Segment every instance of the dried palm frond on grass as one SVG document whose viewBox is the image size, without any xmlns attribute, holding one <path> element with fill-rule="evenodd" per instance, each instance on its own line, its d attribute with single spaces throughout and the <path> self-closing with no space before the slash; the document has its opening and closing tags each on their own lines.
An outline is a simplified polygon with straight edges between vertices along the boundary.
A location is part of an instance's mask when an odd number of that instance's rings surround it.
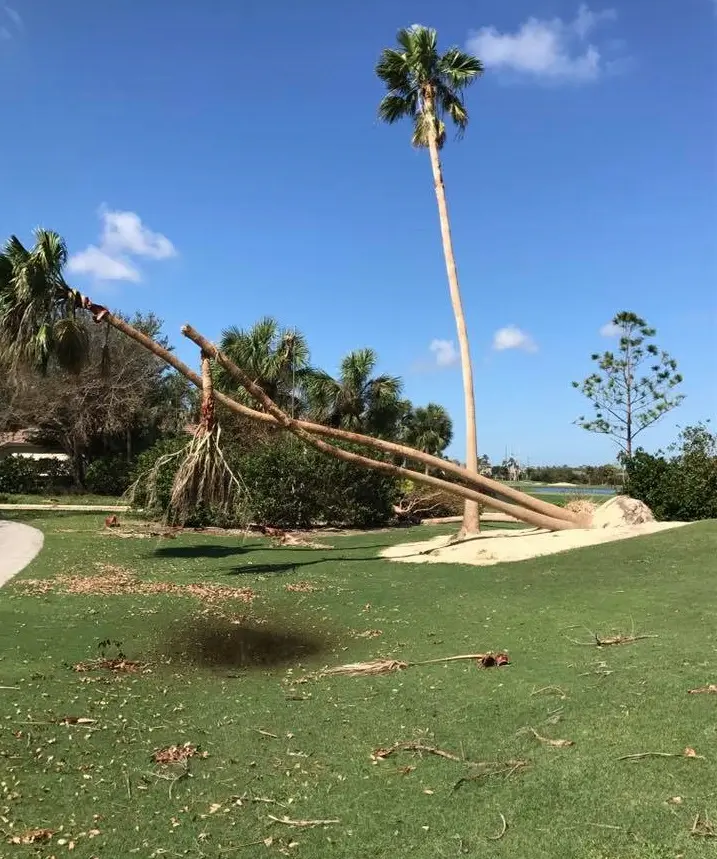
<svg viewBox="0 0 717 859">
<path fill-rule="evenodd" d="M 356 676 L 379 675 L 392 673 L 412 667 L 444 663 L 454 661 L 468 660 L 477 662 L 479 666 L 484 668 L 497 667 L 509 664 L 508 654 L 502 652 L 496 653 L 488 652 L 445 657 L 415 662 L 405 662 L 391 659 L 375 660 L 365 662 L 351 663 L 324 670 L 320 676 Z"/>
<path fill-rule="evenodd" d="M 166 517 L 168 521 L 183 524 L 197 507 L 202 505 L 213 508 L 217 513 L 235 515 L 249 523 L 246 488 L 228 464 L 220 447 L 221 429 L 216 418 L 216 406 L 209 357 L 203 353 L 201 358 L 202 380 L 201 419 L 189 443 L 180 450 L 159 457 L 150 470 L 138 478 L 128 491 L 128 500 L 132 505 L 142 496 L 148 509 L 155 509 L 160 506 L 161 477 L 167 465 L 178 459 L 182 460 L 173 479 Z"/>
</svg>

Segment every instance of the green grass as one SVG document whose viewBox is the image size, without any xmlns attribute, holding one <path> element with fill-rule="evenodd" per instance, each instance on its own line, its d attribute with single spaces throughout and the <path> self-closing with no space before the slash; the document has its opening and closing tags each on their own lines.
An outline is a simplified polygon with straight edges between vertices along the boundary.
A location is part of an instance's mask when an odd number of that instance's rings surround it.
<svg viewBox="0 0 717 859">
<path fill-rule="evenodd" d="M 716 840 L 689 835 L 697 812 L 717 821 L 717 727 L 714 696 L 686 694 L 693 687 L 717 681 L 716 521 L 513 565 L 483 568 L 389 563 L 375 557 L 383 545 L 439 532 L 426 528 L 334 538 L 334 550 L 276 549 L 259 540 L 189 534 L 161 542 L 98 536 L 99 515 L 16 515 L 45 529 L 46 548 L 31 566 L 0 592 L 0 685 L 19 688 L 0 691 L 0 824 L 6 835 L 39 826 L 59 830 L 76 841 L 76 857 L 244 856 L 351 857 L 515 857 L 529 859 L 694 859 L 717 855 Z M 249 585 L 258 595 L 243 624 L 214 616 L 192 599 L 173 596 L 23 595 L 22 579 L 93 573 L 96 562 L 122 565 L 146 580 Z M 507 649 L 513 663 L 504 669 L 482 670 L 467 662 L 418 667 L 387 676 L 299 681 L 321 666 L 380 657 L 414 660 L 489 649 Z M 526 772 L 454 786 L 471 768 L 449 760 L 401 754 L 374 765 L 372 750 L 418 738 L 473 760 L 529 759 Z M 97 655 L 100 640 L 119 640 L 128 657 L 150 662 L 149 674 L 79 674 L 68 666 Z M 192 760 L 187 774 L 162 771 L 149 760 L 154 749 L 183 742 L 197 743 L 209 756 Z M 632 629 L 657 636 L 603 650 L 570 642 Z M 0 856 L 63 857 L 57 837 L 44 847 L 0 846 Z M 705 759 L 664 758 L 620 762 L 619 756 L 648 751 L 680 752 L 690 745 Z M 341 820 L 338 825 L 294 830 L 268 817 Z M 548 748 L 519 730 L 528 725 L 548 737 L 572 739 L 573 748 Z M 286 584 L 308 580 L 320 589 L 312 593 L 286 592 Z M 87 727 L 56 724 L 67 715 L 97 719 Z M 501 813 L 509 824 L 503 839 L 489 840 L 501 831 Z M 374 628 L 383 631 L 377 639 L 357 636 Z M 93 841 L 77 833 L 101 830 Z"/>
<path fill-rule="evenodd" d="M 89 494 L 63 494 L 47 495 L 25 494 L 10 494 L 0 493 L 0 503 L 7 504 L 45 504 L 56 503 L 62 505 L 107 505 L 114 506 L 126 504 L 120 497 Z"/>
</svg>

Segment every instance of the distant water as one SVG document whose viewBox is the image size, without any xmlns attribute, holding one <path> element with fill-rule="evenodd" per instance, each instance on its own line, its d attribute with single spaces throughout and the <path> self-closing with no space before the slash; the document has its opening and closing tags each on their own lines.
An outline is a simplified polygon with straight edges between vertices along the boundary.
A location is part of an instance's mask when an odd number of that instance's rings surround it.
<svg viewBox="0 0 717 859">
<path fill-rule="evenodd" d="M 613 488 L 577 486 L 550 486 L 548 487 L 539 487 L 527 489 L 533 494 L 565 494 L 588 495 L 612 495 L 617 494 L 617 490 Z"/>
</svg>

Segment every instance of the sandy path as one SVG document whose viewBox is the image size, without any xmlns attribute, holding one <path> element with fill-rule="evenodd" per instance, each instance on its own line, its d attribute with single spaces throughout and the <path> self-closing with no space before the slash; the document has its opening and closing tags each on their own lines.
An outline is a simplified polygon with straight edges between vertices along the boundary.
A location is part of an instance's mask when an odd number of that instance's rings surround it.
<svg viewBox="0 0 717 859">
<path fill-rule="evenodd" d="M 411 563 L 454 563 L 474 565 L 491 565 L 499 563 L 519 561 L 566 551 L 655 533 L 688 524 L 675 522 L 647 522 L 642 524 L 600 528 L 580 529 L 553 532 L 536 529 L 524 530 L 491 530 L 471 540 L 449 546 L 451 537 L 441 536 L 422 542 L 401 544 L 384 549 L 381 556 L 397 561 Z"/>
<path fill-rule="evenodd" d="M 24 524 L 14 522 L 0 521 L 0 587 L 29 564 L 42 548 L 44 540 L 44 534 L 37 529 Z"/>
</svg>

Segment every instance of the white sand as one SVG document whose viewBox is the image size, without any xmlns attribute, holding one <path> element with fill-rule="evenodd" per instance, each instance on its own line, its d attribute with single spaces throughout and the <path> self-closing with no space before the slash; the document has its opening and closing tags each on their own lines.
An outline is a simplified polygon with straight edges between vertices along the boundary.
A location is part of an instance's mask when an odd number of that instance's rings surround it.
<svg viewBox="0 0 717 859">
<path fill-rule="evenodd" d="M 541 529 L 512 530 L 504 529 L 487 531 L 475 538 L 451 545 L 452 536 L 440 536 L 427 541 L 397 545 L 384 550 L 381 556 L 397 561 L 415 563 L 452 563 L 484 565 L 518 561 L 659 532 L 688 524 L 680 522 L 656 522 L 649 508 L 641 502 L 624 496 L 615 496 L 593 512 L 592 527 L 553 532 Z"/>
<path fill-rule="evenodd" d="M 450 546 L 451 536 L 442 536 L 421 542 L 401 544 L 385 549 L 381 555 L 392 560 L 411 563 L 449 563 L 479 565 L 491 565 L 504 562 L 514 562 L 576 549 L 659 532 L 688 524 L 679 522 L 650 522 L 637 525 L 628 525 L 612 528 L 577 529 L 555 532 L 533 529 L 523 531 L 502 529 L 488 531 L 474 539 Z M 419 554 L 431 550 L 431 554 Z"/>
</svg>

